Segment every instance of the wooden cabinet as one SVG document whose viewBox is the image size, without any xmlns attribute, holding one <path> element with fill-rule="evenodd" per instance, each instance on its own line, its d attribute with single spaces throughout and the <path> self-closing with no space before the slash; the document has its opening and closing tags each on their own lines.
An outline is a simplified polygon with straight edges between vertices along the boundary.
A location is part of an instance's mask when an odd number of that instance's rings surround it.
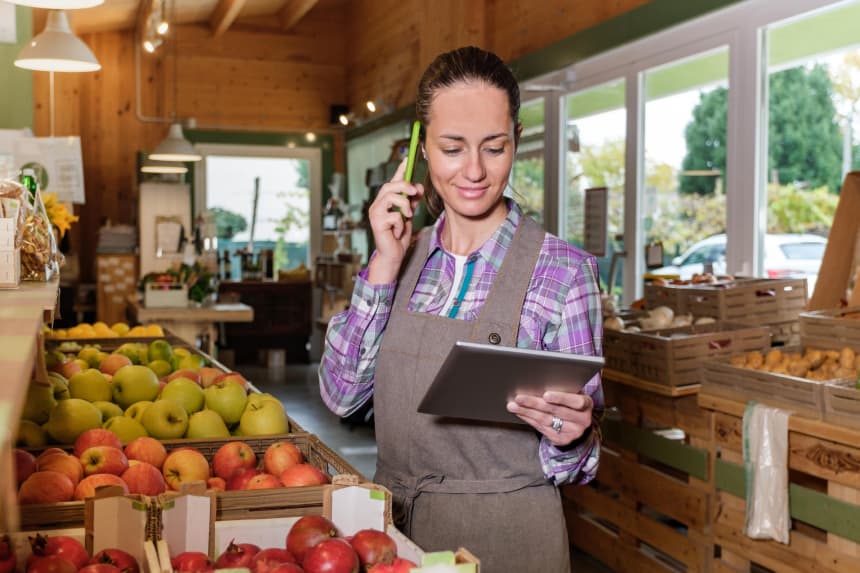
<svg viewBox="0 0 860 573">
<path fill-rule="evenodd" d="M 235 350 L 237 363 L 257 362 L 257 350 L 274 349 L 285 349 L 287 361 L 307 363 L 309 359 L 307 347 L 312 327 L 312 282 L 236 281 L 226 281 L 219 284 L 219 302 L 241 302 L 254 308 L 254 322 L 224 324 L 225 339 L 220 344 Z"/>
</svg>

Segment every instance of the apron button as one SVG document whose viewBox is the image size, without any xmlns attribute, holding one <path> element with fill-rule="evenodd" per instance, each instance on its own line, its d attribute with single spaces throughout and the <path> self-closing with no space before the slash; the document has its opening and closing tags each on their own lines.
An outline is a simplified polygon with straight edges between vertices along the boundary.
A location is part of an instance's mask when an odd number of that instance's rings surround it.
<svg viewBox="0 0 860 573">
<path fill-rule="evenodd" d="M 489 334 L 488 340 L 490 343 L 494 345 L 498 345 L 501 341 L 501 336 L 497 333 L 494 332 Z"/>
</svg>

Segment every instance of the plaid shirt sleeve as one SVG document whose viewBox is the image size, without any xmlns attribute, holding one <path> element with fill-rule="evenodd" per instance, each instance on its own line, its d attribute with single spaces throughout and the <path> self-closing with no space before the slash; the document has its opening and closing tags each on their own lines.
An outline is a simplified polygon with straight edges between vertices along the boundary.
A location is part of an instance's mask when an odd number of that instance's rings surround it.
<svg viewBox="0 0 860 573">
<path fill-rule="evenodd" d="M 583 260 L 573 279 L 573 283 L 566 296 L 560 322 L 549 326 L 544 336 L 543 345 L 546 350 L 598 356 L 602 354 L 602 326 L 601 305 L 597 279 L 597 264 L 593 256 Z M 557 485 L 572 483 L 584 484 L 592 480 L 596 475 L 600 451 L 599 433 L 595 427 L 602 417 L 605 406 L 600 373 L 585 385 L 583 391 L 593 399 L 593 431 L 571 445 L 563 448 L 554 447 L 544 436 L 540 443 L 539 454 L 545 476 Z"/>
<path fill-rule="evenodd" d="M 344 417 L 354 412 L 372 396 L 376 361 L 381 344 L 383 333 L 391 312 L 396 283 L 375 286 L 366 280 L 366 269 L 357 275 L 349 309 L 331 318 L 326 334 L 325 347 L 320 363 L 319 373 L 321 397 L 328 408 L 337 415 Z"/>
</svg>

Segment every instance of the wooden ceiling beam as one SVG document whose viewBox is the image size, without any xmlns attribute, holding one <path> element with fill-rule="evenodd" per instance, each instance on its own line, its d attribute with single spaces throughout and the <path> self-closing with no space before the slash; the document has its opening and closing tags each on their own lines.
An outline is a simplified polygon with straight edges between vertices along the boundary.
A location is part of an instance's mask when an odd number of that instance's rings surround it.
<svg viewBox="0 0 860 573">
<path fill-rule="evenodd" d="M 217 37 L 226 32 L 238 16 L 247 0 L 220 0 L 211 15 L 209 23 L 212 30 L 213 36 Z"/>
<path fill-rule="evenodd" d="M 280 12 L 281 27 L 283 31 L 288 31 L 300 21 L 318 2 L 318 0 L 288 0 Z"/>
</svg>

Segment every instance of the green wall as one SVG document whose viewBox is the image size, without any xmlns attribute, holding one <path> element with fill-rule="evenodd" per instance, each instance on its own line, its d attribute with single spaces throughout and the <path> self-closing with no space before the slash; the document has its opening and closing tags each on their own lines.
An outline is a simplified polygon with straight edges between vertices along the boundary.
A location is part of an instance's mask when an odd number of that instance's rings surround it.
<svg viewBox="0 0 860 573">
<path fill-rule="evenodd" d="M 9 129 L 32 128 L 33 124 L 33 101 L 32 72 L 20 69 L 14 66 L 14 61 L 21 48 L 31 37 L 31 8 L 16 6 L 17 44 L 0 44 L 0 129 Z"/>
</svg>

